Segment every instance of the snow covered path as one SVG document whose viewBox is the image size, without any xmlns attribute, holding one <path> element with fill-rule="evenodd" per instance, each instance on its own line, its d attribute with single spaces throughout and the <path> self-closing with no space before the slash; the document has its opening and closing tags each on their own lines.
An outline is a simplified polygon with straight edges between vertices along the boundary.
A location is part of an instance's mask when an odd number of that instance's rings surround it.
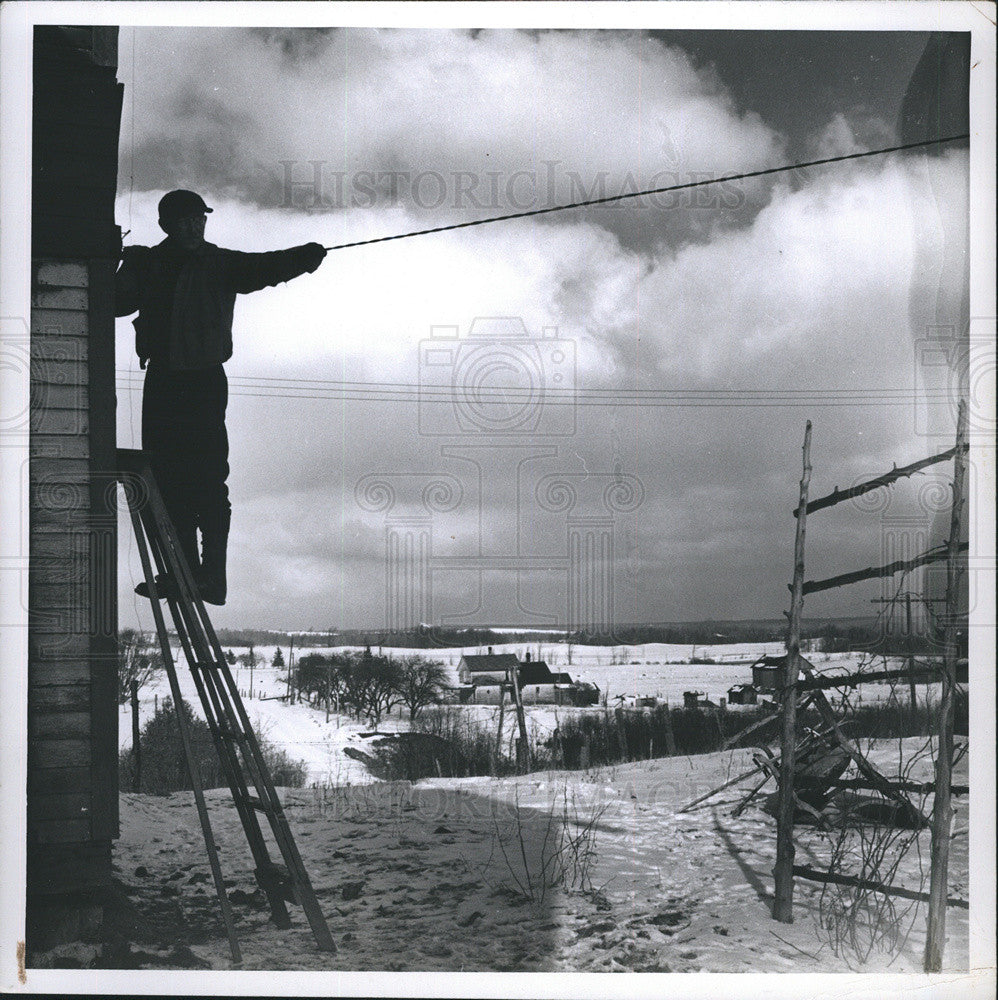
<svg viewBox="0 0 998 1000">
<path fill-rule="evenodd" d="M 775 924 L 770 918 L 776 823 L 754 803 L 736 820 L 729 814 L 746 787 L 730 788 L 699 810 L 680 815 L 679 806 L 752 765 L 748 750 L 636 763 L 593 772 L 546 772 L 513 779 L 438 779 L 284 791 L 282 797 L 305 863 L 339 949 L 335 956 L 318 952 L 300 909 L 292 907 L 293 927 L 282 931 L 270 924 L 252 875 L 252 862 L 228 794 L 218 789 L 208 794 L 224 871 L 231 884 L 246 969 L 336 970 L 843 972 L 850 968 L 850 954 L 837 954 L 816 927 L 820 886 L 797 880 L 794 925 Z M 141 910 L 168 907 L 196 957 L 215 969 L 230 968 L 191 794 L 166 796 L 122 795 L 122 834 L 115 848 L 115 868 Z M 530 903 L 510 889 L 530 871 L 535 881 L 551 835 L 566 814 L 595 822 L 595 859 L 590 874 L 596 893 L 554 889 Z M 898 958 L 875 952 L 860 971 L 918 972 L 924 939 L 924 907 L 908 914 L 911 932 Z M 966 798 L 958 798 L 951 857 L 951 895 L 967 895 Z M 947 971 L 965 970 L 968 963 L 968 911 L 948 910 Z M 902 863 L 897 884 L 918 888 L 920 864 L 927 868 L 928 831 Z M 827 848 L 816 830 L 798 826 L 798 861 L 820 865 Z M 526 851 L 526 868 L 521 860 L 516 804 Z M 896 741 L 883 749 L 885 763 L 898 748 Z"/>
</svg>

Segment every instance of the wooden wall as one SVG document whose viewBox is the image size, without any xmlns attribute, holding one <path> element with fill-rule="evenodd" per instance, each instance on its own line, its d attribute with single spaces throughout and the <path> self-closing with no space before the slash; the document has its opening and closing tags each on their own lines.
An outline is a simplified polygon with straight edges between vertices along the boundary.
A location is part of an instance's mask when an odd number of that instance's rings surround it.
<svg viewBox="0 0 998 1000">
<path fill-rule="evenodd" d="M 99 885 L 110 876 L 110 843 L 118 832 L 117 796 L 116 531 L 113 273 L 117 264 L 118 235 L 113 218 L 122 89 L 115 79 L 116 28 L 36 28 L 34 58 L 32 198 L 31 419 L 29 479 L 28 846 L 28 894 L 63 893 Z"/>
</svg>

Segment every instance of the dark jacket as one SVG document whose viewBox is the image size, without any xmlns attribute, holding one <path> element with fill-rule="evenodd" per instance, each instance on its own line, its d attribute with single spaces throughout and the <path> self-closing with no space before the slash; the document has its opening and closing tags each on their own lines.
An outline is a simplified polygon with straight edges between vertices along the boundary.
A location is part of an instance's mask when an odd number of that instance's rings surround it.
<svg viewBox="0 0 998 1000">
<path fill-rule="evenodd" d="M 148 359 L 169 370 L 205 370 L 229 359 L 232 354 L 232 323 L 236 295 L 285 282 L 318 266 L 307 246 L 262 253 L 246 253 L 220 248 L 207 242 L 194 252 L 181 251 L 168 239 L 153 247 L 127 247 L 115 281 L 116 316 L 125 316 L 139 310 L 135 321 L 136 349 L 143 367 Z"/>
</svg>

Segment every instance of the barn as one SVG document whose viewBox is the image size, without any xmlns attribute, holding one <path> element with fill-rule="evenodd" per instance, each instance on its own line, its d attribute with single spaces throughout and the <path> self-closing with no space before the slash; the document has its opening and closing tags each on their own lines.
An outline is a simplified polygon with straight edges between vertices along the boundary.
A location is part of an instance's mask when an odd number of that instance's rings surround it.
<svg viewBox="0 0 998 1000">
<path fill-rule="evenodd" d="M 752 684 L 759 693 L 770 693 L 776 691 L 783 683 L 783 673 L 787 657 L 783 655 L 763 655 L 752 664 Z M 807 669 L 814 671 L 814 665 L 801 655 L 800 660 Z"/>
<path fill-rule="evenodd" d="M 758 700 L 758 693 L 755 687 L 751 684 L 738 684 L 728 688 L 728 702 L 733 705 L 737 704 L 742 705 L 757 704 Z"/>
<path fill-rule="evenodd" d="M 117 740 L 116 504 L 113 280 L 121 237 L 114 218 L 122 86 L 116 81 L 117 29 L 113 27 L 37 27 L 33 44 L 30 367 L 28 644 L 27 867 L 27 953 L 86 934 L 101 920 L 100 904 L 111 877 L 111 845 L 118 832 Z"/>
</svg>

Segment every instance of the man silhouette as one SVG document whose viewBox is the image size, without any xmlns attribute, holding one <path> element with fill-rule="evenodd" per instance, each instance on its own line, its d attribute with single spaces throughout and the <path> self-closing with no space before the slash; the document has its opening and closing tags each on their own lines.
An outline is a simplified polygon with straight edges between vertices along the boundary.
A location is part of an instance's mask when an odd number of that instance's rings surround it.
<svg viewBox="0 0 998 1000">
<path fill-rule="evenodd" d="M 232 325 L 235 297 L 317 270 L 327 252 L 317 243 L 266 253 L 245 253 L 217 247 L 204 239 L 207 214 L 212 211 L 197 193 L 175 189 L 159 201 L 159 224 L 167 236 L 158 246 L 124 248 L 115 284 L 116 316 L 139 313 L 134 322 L 140 367 L 146 369 L 142 413 L 142 448 L 148 453 L 155 478 L 204 601 L 221 606 L 226 600 L 226 554 L 231 512 L 228 494 L 228 440 L 225 421 L 228 387 L 223 365 L 232 355 Z M 175 586 L 171 579 L 160 579 L 161 593 Z M 141 596 L 150 596 L 144 581 L 135 589 Z M 197 537 L 201 533 L 200 559 Z"/>
</svg>

